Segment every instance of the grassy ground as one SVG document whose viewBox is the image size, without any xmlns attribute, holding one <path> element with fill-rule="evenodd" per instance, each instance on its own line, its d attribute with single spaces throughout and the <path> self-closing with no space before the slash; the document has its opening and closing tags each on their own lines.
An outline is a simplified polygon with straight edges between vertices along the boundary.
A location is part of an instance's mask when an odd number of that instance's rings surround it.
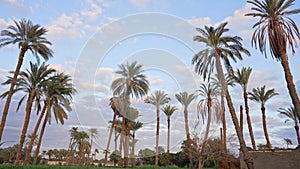
<svg viewBox="0 0 300 169">
<path fill-rule="evenodd" d="M 102 167 L 84 166 L 48 166 L 44 165 L 32 166 L 24 166 L 6 165 L 0 165 L 0 169 L 100 169 L 98 168 L 105 169 L 119 169 L 121 168 L 107 167 Z M 138 169 L 153 169 L 156 167 L 152 166 L 139 166 L 135 168 Z M 168 167 L 170 168 L 163 167 L 159 167 L 159 169 L 179 169 L 176 167 Z"/>
</svg>

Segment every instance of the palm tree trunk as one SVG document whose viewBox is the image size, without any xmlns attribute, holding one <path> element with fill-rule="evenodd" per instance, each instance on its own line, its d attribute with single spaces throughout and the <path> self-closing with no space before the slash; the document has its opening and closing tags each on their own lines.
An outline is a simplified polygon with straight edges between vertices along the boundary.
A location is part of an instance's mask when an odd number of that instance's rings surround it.
<svg viewBox="0 0 300 169">
<path fill-rule="evenodd" d="M 129 164 L 129 148 L 130 132 L 131 126 L 129 120 L 127 126 L 126 130 L 125 143 L 124 149 L 125 147 L 124 152 L 125 169 L 126 168 L 128 168 Z"/>
<path fill-rule="evenodd" d="M 45 100 L 44 105 L 42 111 L 36 124 L 34 130 L 32 134 L 32 138 L 31 139 L 28 147 L 27 150 L 24 162 L 25 166 L 26 165 L 29 163 L 29 159 L 33 146 L 35 139 L 37 136 L 38 129 L 42 120 L 42 119 L 44 116 L 46 111 L 46 107 L 47 107 L 46 101 Z"/>
<path fill-rule="evenodd" d="M 110 144 L 113 130 L 114 130 L 115 122 L 116 118 L 116 114 L 115 112 L 113 118 L 112 122 L 112 126 L 111 126 L 109 135 L 108 139 L 105 153 L 105 157 L 104 166 L 106 166 L 107 161 L 107 157 Z"/>
<path fill-rule="evenodd" d="M 158 159 L 159 161 L 158 156 L 158 150 L 159 138 L 159 134 L 160 120 L 159 113 L 159 109 L 158 107 L 156 113 L 157 111 L 157 121 L 156 136 L 156 148 L 155 163 L 155 169 L 158 169 Z"/>
<path fill-rule="evenodd" d="M 256 145 L 254 137 L 254 133 L 253 132 L 251 120 L 249 112 L 248 101 L 248 96 L 245 88 L 244 90 L 244 96 L 245 108 L 248 127 L 251 141 L 253 149 L 254 150 L 256 150 Z"/>
<path fill-rule="evenodd" d="M 167 126 L 168 124 L 168 129 L 167 144 L 167 157 L 168 161 L 167 162 L 167 166 L 169 166 L 170 160 L 169 162 L 170 158 L 170 118 L 168 115 Z"/>
<path fill-rule="evenodd" d="M 300 145 L 300 141 L 299 128 L 298 124 L 296 122 L 295 127 L 297 137 L 298 145 L 299 146 Z"/>
<path fill-rule="evenodd" d="M 132 168 L 135 168 L 136 166 L 135 157 L 134 152 L 135 154 L 135 132 L 133 132 L 132 140 L 133 144 L 132 142 L 132 147 L 131 158 Z"/>
<path fill-rule="evenodd" d="M 117 140 L 118 138 L 116 128 L 114 132 L 115 132 L 114 145 L 115 143 L 114 148 L 115 153 L 117 150 Z"/>
<path fill-rule="evenodd" d="M 225 95 L 230 114 L 231 114 L 232 119 L 238 138 L 240 144 L 240 148 L 243 154 L 243 157 L 248 169 L 253 169 L 254 167 L 253 163 L 253 159 L 249 153 L 246 146 L 243 136 L 241 132 L 237 117 L 235 111 L 232 101 L 226 82 L 220 59 L 220 58 L 219 54 L 216 58 L 216 66 L 218 75 L 222 85 L 223 90 L 225 91 Z"/>
<path fill-rule="evenodd" d="M 281 63 L 284 71 L 285 77 L 287 83 L 287 87 L 291 98 L 294 106 L 296 110 L 297 114 L 298 112 L 298 118 L 300 122 L 300 103 L 299 98 L 297 94 L 296 88 L 294 83 L 292 74 L 290 70 L 289 63 L 287 57 L 286 52 L 282 52 L 280 53 L 285 53 L 281 55 Z"/>
<path fill-rule="evenodd" d="M 34 96 L 33 92 L 30 92 L 29 96 L 27 97 L 29 97 L 27 101 L 26 112 L 25 118 L 22 131 L 19 144 L 16 157 L 15 164 L 18 165 L 20 164 L 20 158 L 23 147 L 23 146 L 25 139 L 29 123 L 30 119 L 32 105 Z"/>
<path fill-rule="evenodd" d="M 48 116 L 46 115 L 44 119 L 40 133 L 38 142 L 35 152 L 34 156 L 33 165 L 36 165 L 37 163 L 37 161 L 41 145 L 42 140 L 46 126 L 48 120 Z"/>
<path fill-rule="evenodd" d="M 193 168 L 193 159 L 192 154 L 191 143 L 189 130 L 188 117 L 188 111 L 186 106 L 184 109 L 184 112 L 185 126 L 187 141 L 187 147 L 189 159 L 189 168 Z"/>
<path fill-rule="evenodd" d="M 269 138 L 267 128 L 267 124 L 266 119 L 265 108 L 263 104 L 261 108 L 262 113 L 263 127 L 264 132 L 267 144 L 267 148 L 272 148 Z"/>
<path fill-rule="evenodd" d="M 241 104 L 240 106 L 240 128 L 242 135 L 243 133 L 243 108 Z"/>
<path fill-rule="evenodd" d="M 224 101 L 224 91 L 222 90 L 221 96 L 221 100 L 222 114 L 222 118 L 223 134 L 223 150 L 226 154 L 227 150 L 227 145 L 226 141 L 227 137 L 226 132 L 227 128 L 226 123 L 225 106 Z"/>
<path fill-rule="evenodd" d="M 119 162 L 118 166 L 120 167 L 124 165 L 121 164 L 123 163 L 122 160 L 122 154 L 123 142 L 125 134 L 125 129 L 126 131 L 125 127 L 126 127 L 125 123 L 126 119 L 123 114 L 122 123 L 121 134 L 119 146 Z"/>
<path fill-rule="evenodd" d="M 4 109 L 2 115 L 0 127 L 0 142 L 2 139 L 2 137 L 6 121 L 7 116 L 8 114 L 9 108 L 11 101 L 15 84 L 17 80 L 17 77 L 21 68 L 25 54 L 28 48 L 27 46 L 23 46 L 20 52 L 18 61 L 11 84 L 7 97 Z"/>
<path fill-rule="evenodd" d="M 206 142 L 207 142 L 210 129 L 211 117 L 211 110 L 212 102 L 210 98 L 209 98 L 207 102 L 207 109 L 208 107 L 207 111 L 208 110 L 207 112 L 208 116 L 207 121 L 206 130 L 202 146 L 201 150 L 203 153 L 203 149 L 205 149 Z"/>
</svg>

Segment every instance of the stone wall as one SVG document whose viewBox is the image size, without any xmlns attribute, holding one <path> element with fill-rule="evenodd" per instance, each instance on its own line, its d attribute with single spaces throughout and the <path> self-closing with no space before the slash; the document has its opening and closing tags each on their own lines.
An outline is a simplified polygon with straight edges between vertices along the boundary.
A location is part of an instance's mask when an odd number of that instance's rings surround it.
<svg viewBox="0 0 300 169">
<path fill-rule="evenodd" d="M 254 151 L 249 151 L 252 156 L 254 160 L 254 168 L 257 169 L 300 169 L 300 148 L 296 148 L 298 149 L 280 150 L 274 150 Z M 241 169 L 245 169 L 247 168 L 241 156 L 240 160 L 241 164 Z"/>
</svg>

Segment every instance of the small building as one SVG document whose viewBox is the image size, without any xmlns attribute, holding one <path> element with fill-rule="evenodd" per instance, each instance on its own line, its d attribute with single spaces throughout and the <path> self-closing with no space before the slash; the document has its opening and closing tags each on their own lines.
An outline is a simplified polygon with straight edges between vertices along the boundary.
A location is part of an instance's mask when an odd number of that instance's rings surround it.
<svg viewBox="0 0 300 169">
<path fill-rule="evenodd" d="M 249 151 L 253 159 L 254 163 L 254 168 L 257 169 L 300 169 L 300 147 L 299 147 L 295 149 L 277 149 L 267 150 Z M 245 169 L 247 168 L 241 153 L 240 159 L 241 169 Z"/>
</svg>

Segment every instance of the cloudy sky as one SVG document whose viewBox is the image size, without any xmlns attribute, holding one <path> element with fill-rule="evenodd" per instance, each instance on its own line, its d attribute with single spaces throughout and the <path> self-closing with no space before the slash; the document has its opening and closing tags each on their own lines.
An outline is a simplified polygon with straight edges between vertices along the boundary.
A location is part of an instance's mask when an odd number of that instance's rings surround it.
<svg viewBox="0 0 300 169">
<path fill-rule="evenodd" d="M 74 85 L 78 91 L 74 98 L 73 111 L 69 113 L 69 118 L 63 126 L 54 121 L 47 127 L 43 142 L 42 149 L 57 148 L 67 148 L 69 137 L 68 130 L 75 125 L 84 130 L 96 127 L 99 131 L 99 137 L 95 140 L 97 148 L 103 150 L 107 141 L 108 131 L 108 121 L 112 119 L 112 112 L 108 106 L 108 101 L 112 94 L 110 87 L 111 82 L 118 77 L 114 73 L 120 64 L 135 61 L 143 65 L 147 76 L 150 82 L 151 93 L 159 89 L 166 91 L 172 99 L 171 104 L 180 108 L 171 118 L 172 127 L 171 152 L 179 151 L 180 144 L 185 137 L 183 114 L 181 106 L 176 100 L 174 94 L 182 91 L 195 92 L 202 82 L 202 77 L 194 73 L 194 69 L 191 63 L 192 58 L 197 51 L 203 49 L 203 45 L 193 41 L 192 37 L 197 34 L 195 28 L 207 25 L 216 26 L 223 22 L 228 22 L 229 33 L 243 38 L 243 44 L 251 53 L 250 57 L 245 56 L 244 60 L 233 64 L 234 68 L 252 67 L 253 71 L 249 83 L 248 90 L 266 85 L 268 89 L 275 88 L 279 95 L 267 102 L 267 120 L 270 139 L 273 146 L 284 147 L 283 138 L 292 138 L 294 145 L 297 144 L 293 123 L 284 123 L 285 118 L 278 115 L 277 109 L 290 107 L 291 102 L 286 87 L 281 65 L 270 57 L 266 59 L 256 50 L 252 47 L 250 41 L 253 31 L 252 27 L 256 19 L 244 16 L 251 8 L 246 2 L 233 0 L 221 1 L 214 0 L 206 1 L 189 0 L 183 1 L 171 1 L 129 0 L 119 1 L 97 0 L 35 1 L 13 0 L 1 0 L 0 30 L 5 29 L 8 25 L 12 25 L 14 20 L 18 21 L 22 18 L 30 19 L 34 23 L 42 25 L 48 30 L 47 37 L 53 44 L 51 47 L 55 56 L 47 61 L 51 66 L 72 76 Z M 138 141 L 136 150 L 147 147 L 153 149 L 155 142 L 155 129 L 156 121 L 154 107 L 143 103 L 143 99 L 132 99 L 132 106 L 138 109 L 140 113 L 139 121 L 144 122 L 144 127 L 136 133 Z M 4 141 L 16 141 L 7 145 L 18 143 L 24 117 L 24 111 L 15 112 L 17 102 L 23 94 L 16 94 L 13 99 L 3 137 Z M 8 71 L 15 69 L 19 49 L 15 46 L 0 47 L 0 83 L 4 82 Z M 254 133 L 257 144 L 265 144 L 261 118 L 260 105 L 249 100 Z M 297 48 L 295 55 L 290 57 L 290 65 L 298 91 L 300 90 L 299 48 Z M 193 134 L 203 131 L 202 123 L 197 130 L 193 128 L 197 120 L 196 104 L 202 97 L 200 97 L 191 105 L 189 117 L 191 130 Z M 237 86 L 230 89 L 237 113 L 239 107 L 243 102 L 241 87 Z M 161 128 L 160 145 L 166 147 L 167 128 L 165 115 L 161 113 Z M 228 133 L 232 140 L 232 151 L 236 150 L 237 142 L 229 113 L 227 111 Z M 31 53 L 27 53 L 22 69 L 28 68 L 29 61 L 36 62 Z M 251 145 L 245 118 L 244 121 L 244 134 L 247 145 Z M 28 133 L 32 132 L 37 116 L 33 113 Z M 219 125 L 215 124 L 211 133 L 215 136 L 219 136 Z M 0 93 L 8 90 L 8 86 L 0 86 Z M 293 16 L 294 21 L 299 25 L 300 16 Z M 293 8 L 300 8 L 300 3 L 296 2 Z M 1 100 L 0 105 L 2 110 L 5 100 Z"/>
</svg>

